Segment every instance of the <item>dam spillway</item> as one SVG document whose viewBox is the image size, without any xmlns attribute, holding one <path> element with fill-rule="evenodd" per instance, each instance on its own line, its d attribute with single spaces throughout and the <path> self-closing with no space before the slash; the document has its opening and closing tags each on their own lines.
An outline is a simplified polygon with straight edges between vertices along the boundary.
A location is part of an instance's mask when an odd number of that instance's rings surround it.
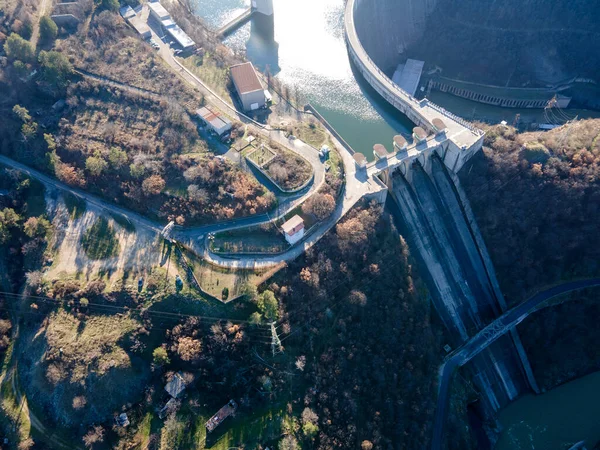
<svg viewBox="0 0 600 450">
<path fill-rule="evenodd" d="M 415 249 L 417 258 L 425 269 L 424 277 L 429 287 L 434 307 L 451 336 L 453 347 L 459 346 L 500 315 L 507 307 L 497 285 L 491 264 L 486 262 L 487 252 L 478 239 L 476 225 L 468 220 L 465 199 L 461 198 L 457 182 L 439 157 L 434 154 L 430 158 L 426 171 L 419 162 L 413 163 L 410 181 L 397 171 L 392 174 L 388 184 L 393 200 L 397 203 L 410 245 Z M 466 366 L 488 412 L 488 419 L 492 420 L 495 412 L 522 394 L 537 389 L 530 366 L 516 331 L 501 338 L 476 357 Z"/>
</svg>

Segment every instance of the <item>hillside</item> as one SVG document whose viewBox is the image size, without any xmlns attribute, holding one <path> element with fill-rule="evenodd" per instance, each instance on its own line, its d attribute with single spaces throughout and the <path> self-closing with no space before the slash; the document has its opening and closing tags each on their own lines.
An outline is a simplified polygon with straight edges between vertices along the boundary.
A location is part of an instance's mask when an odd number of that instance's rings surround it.
<svg viewBox="0 0 600 450">
<path fill-rule="evenodd" d="M 573 279 L 591 277 L 600 275 L 600 234 L 598 228 L 600 209 L 600 120 L 586 120 L 572 123 L 546 133 L 518 133 L 510 127 L 497 126 L 488 129 L 484 150 L 462 169 L 460 175 L 493 261 L 503 291 L 510 305 L 517 305 L 542 287 Z M 522 339 L 541 388 L 548 388 L 598 369 L 598 356 L 594 349 L 600 335 L 592 320 L 598 315 L 598 289 L 573 293 L 565 298 L 571 301 L 535 313 L 520 326 Z"/>
</svg>

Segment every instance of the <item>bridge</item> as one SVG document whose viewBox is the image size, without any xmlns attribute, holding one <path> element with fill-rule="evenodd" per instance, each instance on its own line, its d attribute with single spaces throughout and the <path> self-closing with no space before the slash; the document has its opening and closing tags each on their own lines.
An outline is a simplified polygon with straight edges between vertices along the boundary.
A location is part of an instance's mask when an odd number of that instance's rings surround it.
<svg viewBox="0 0 600 450">
<path fill-rule="evenodd" d="M 454 172 L 458 172 L 465 162 L 482 147 L 484 133 L 468 122 L 426 99 L 418 100 L 406 92 L 390 79 L 371 59 L 360 42 L 353 17 L 359 0 L 347 0 L 344 19 L 345 23 L 345 38 L 351 60 L 366 81 L 387 101 L 429 135 L 426 139 L 417 140 L 403 150 L 393 152 L 373 163 L 367 164 L 367 171 L 370 177 L 399 168 L 405 176 L 409 174 L 412 163 L 418 161 L 426 168 L 428 156 L 435 152 L 439 153 L 448 168 Z M 441 119 L 442 129 L 434 124 Z"/>
<path fill-rule="evenodd" d="M 450 386 L 452 375 L 455 369 L 464 365 L 509 331 L 513 329 L 544 303 L 554 297 L 578 290 L 600 286 L 600 278 L 576 281 L 562 284 L 538 293 L 523 303 L 509 310 L 493 322 L 481 330 L 462 346 L 449 355 L 440 368 L 439 375 L 440 379 L 433 437 L 431 446 L 432 450 L 442 450 L 443 433 Z"/>
<path fill-rule="evenodd" d="M 246 10 L 240 15 L 224 25 L 216 33 L 217 38 L 222 39 L 236 30 L 252 18 L 252 16 L 256 13 L 262 14 L 266 16 L 273 16 L 273 0 L 252 0 L 251 7 Z"/>
<path fill-rule="evenodd" d="M 217 38 L 222 39 L 230 34 L 236 30 L 241 26 L 251 19 L 256 10 L 251 7 L 246 10 L 239 16 L 235 18 L 223 26 L 218 30 L 216 34 Z"/>
</svg>

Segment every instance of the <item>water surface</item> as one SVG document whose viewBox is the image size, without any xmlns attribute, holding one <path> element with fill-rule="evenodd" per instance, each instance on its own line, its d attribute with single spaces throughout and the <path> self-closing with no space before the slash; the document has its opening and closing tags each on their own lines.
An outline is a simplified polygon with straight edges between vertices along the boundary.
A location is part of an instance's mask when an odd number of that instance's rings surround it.
<svg viewBox="0 0 600 450">
<path fill-rule="evenodd" d="M 590 375 L 570 382 L 538 396 L 530 395 L 525 396 L 514 402 L 500 412 L 499 419 L 501 423 L 505 428 L 494 450 L 566 450 L 579 441 L 585 441 L 589 450 L 600 440 L 600 371 Z"/>
</svg>

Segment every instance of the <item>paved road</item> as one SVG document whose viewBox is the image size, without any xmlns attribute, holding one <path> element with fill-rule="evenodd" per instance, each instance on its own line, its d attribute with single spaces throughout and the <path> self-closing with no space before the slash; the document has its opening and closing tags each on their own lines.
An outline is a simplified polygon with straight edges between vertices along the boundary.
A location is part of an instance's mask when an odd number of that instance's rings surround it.
<svg viewBox="0 0 600 450">
<path fill-rule="evenodd" d="M 474 336 L 462 346 L 449 355 L 440 368 L 439 373 L 440 379 L 439 383 L 437 407 L 431 449 L 436 450 L 441 450 L 443 442 L 443 436 L 449 392 L 452 375 L 455 369 L 465 364 L 496 340 L 525 319 L 539 306 L 551 298 L 574 291 L 586 288 L 600 286 L 600 278 L 577 281 L 562 284 L 538 293 L 523 303 L 509 310 Z"/>
</svg>

